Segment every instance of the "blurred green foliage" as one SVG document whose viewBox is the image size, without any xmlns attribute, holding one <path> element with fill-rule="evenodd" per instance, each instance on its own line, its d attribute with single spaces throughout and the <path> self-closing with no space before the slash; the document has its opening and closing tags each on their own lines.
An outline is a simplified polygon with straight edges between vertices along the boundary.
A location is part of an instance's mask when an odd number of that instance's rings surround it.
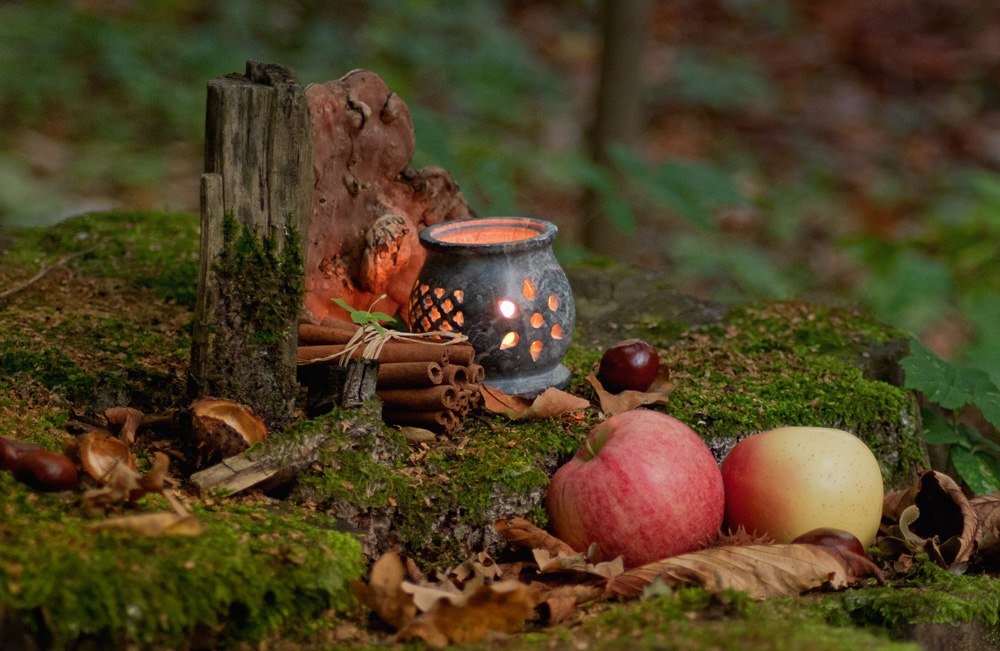
<svg viewBox="0 0 1000 651">
<path fill-rule="evenodd" d="M 203 136 L 205 81 L 243 68 L 247 59 L 279 62 L 291 68 L 303 82 L 325 81 L 359 66 L 375 70 L 409 103 L 418 136 L 414 165 L 443 165 L 461 184 L 475 210 L 482 214 L 523 213 L 526 193 L 573 206 L 587 190 L 621 230 L 634 231 L 650 220 L 662 225 L 662 261 L 681 287 L 711 290 L 717 299 L 784 298 L 803 293 L 862 303 L 888 321 L 917 333 L 950 320 L 959 320 L 972 332 L 965 356 L 1000 379 L 1000 177 L 981 168 L 948 167 L 933 187 L 920 187 L 925 206 L 914 226 L 898 237 L 850 235 L 832 247 L 857 266 L 861 279 L 848 286 L 825 287 L 816 277 L 806 214 L 838 214 L 841 189 L 829 152 L 784 120 L 784 91 L 753 53 L 727 42 L 674 42 L 670 72 L 647 91 L 649 104 L 717 117 L 751 115 L 778 125 L 794 160 L 793 173 L 779 178 L 765 171 L 774 163 L 731 134 L 723 134 L 707 159 L 653 161 L 627 148 L 613 149 L 610 169 L 592 163 L 582 142 L 580 90 L 545 52 L 552 43 L 528 43 L 508 18 L 512 3 L 483 0 L 217 0 L 155 0 L 66 2 L 30 0 L 0 5 L 0 191 L 0 222 L 37 224 L 74 209 L 80 197 L 123 196 L 165 186 L 178 157 L 196 158 Z M 724 0 L 718 9 L 758 35 L 791 38 L 802 31 L 802 12 L 791 2 Z M 918 134 L 934 125 L 934 111 L 914 100 L 873 104 L 878 123 L 900 134 Z M 894 201 L 912 191 L 895 158 L 880 163 L 883 198 Z M 560 6 L 577 19 L 596 16 L 595 0 L 568 0 Z M 724 215 L 746 213 L 757 221 L 752 234 L 727 227 Z M 26 136 L 42 135 L 40 148 L 56 143 L 64 150 L 38 151 Z M 563 246 L 563 256 L 587 256 L 585 251 Z M 594 36 L 597 25 L 570 26 Z M 177 197 L 180 206 L 194 206 L 195 197 Z M 975 95 L 972 81 L 957 90 Z M 844 236 L 836 230 L 819 234 L 827 238 Z"/>
</svg>

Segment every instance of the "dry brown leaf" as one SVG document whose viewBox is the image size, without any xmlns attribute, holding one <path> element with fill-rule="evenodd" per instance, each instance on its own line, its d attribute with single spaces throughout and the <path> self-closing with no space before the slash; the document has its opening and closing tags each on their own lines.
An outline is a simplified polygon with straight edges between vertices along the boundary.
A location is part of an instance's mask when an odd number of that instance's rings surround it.
<svg viewBox="0 0 1000 651">
<path fill-rule="evenodd" d="M 461 586 L 470 580 L 479 579 L 490 582 L 502 577 L 502 570 L 488 552 L 482 551 L 452 568 L 447 573 L 446 577 Z"/>
<path fill-rule="evenodd" d="M 673 388 L 669 381 L 669 369 L 666 364 L 661 363 L 656 377 L 648 389 L 644 391 L 624 390 L 617 394 L 608 392 L 604 387 L 593 371 L 585 378 L 594 389 L 598 396 L 602 412 L 609 415 L 613 415 L 634 409 L 643 406 L 658 404 L 667 404 Z"/>
<path fill-rule="evenodd" d="M 560 572 L 576 572 L 588 574 L 610 579 L 625 571 L 623 558 L 620 556 L 609 562 L 593 564 L 585 553 L 577 553 L 571 554 L 564 552 L 553 553 L 544 549 L 533 549 L 532 554 L 540 574 L 544 574 Z"/>
<path fill-rule="evenodd" d="M 585 584 L 570 584 L 546 590 L 541 596 L 541 600 L 536 608 L 540 622 L 546 625 L 554 625 L 565 621 L 572 617 L 578 606 L 603 596 L 604 590 L 603 585 Z"/>
<path fill-rule="evenodd" d="M 149 537 L 172 536 L 193 536 L 200 535 L 203 531 L 203 526 L 193 515 L 166 511 L 162 512 L 148 513 L 111 518 L 92 525 L 94 529 L 120 531 L 127 532 Z"/>
<path fill-rule="evenodd" d="M 123 463 L 115 464 L 101 481 L 104 485 L 100 488 L 88 491 L 84 495 L 84 501 L 93 506 L 103 506 L 123 501 L 134 502 L 149 493 L 163 492 L 166 475 L 169 465 L 169 457 L 161 452 L 156 452 L 151 470 L 145 475 L 139 475 L 135 469 Z"/>
<path fill-rule="evenodd" d="M 417 610 L 412 597 L 401 589 L 406 575 L 406 570 L 400 555 L 394 552 L 389 552 L 380 557 L 372 567 L 371 575 L 367 584 L 354 580 L 350 585 L 351 591 L 358 600 L 374 612 L 384 622 L 398 630 L 404 627 L 414 619 Z"/>
<path fill-rule="evenodd" d="M 509 634 L 519 631 L 526 621 L 534 615 L 536 599 L 532 591 L 526 584 L 516 581 L 504 581 L 487 586 L 483 585 L 472 586 L 461 594 L 459 599 L 443 596 L 426 612 L 417 617 L 399 632 L 398 639 L 405 641 L 422 638 L 431 647 L 441 648 L 450 643 L 465 644 L 484 640 L 493 634 Z"/>
<path fill-rule="evenodd" d="M 976 513 L 978 525 L 976 544 L 978 555 L 981 561 L 990 566 L 1000 565 L 1000 495 L 993 494 L 977 497 L 969 501 L 970 505 Z"/>
<path fill-rule="evenodd" d="M 566 543 L 521 517 L 514 517 L 510 519 L 498 519 L 494 526 L 499 535 L 513 545 L 528 549 L 543 549 L 555 554 L 563 553 L 568 554 L 578 553 Z"/>
<path fill-rule="evenodd" d="M 659 580 L 670 586 L 697 586 L 714 593 L 729 589 L 747 592 L 751 598 L 760 599 L 784 595 L 793 595 L 823 587 L 837 589 L 849 586 L 868 576 L 881 577 L 881 573 L 871 561 L 855 554 L 841 553 L 822 547 L 810 545 L 793 544 L 789 545 L 760 545 L 712 548 L 684 554 L 629 570 L 610 580 L 606 591 L 609 596 L 622 597 L 634 597 L 642 595 L 646 587 Z"/>
<path fill-rule="evenodd" d="M 129 407 L 113 407 L 105 410 L 104 415 L 107 421 L 109 429 L 129 445 L 133 444 L 135 440 L 136 434 L 144 419 L 144 414 L 137 409 Z"/>
<path fill-rule="evenodd" d="M 485 408 L 491 412 L 503 414 L 512 420 L 537 420 L 560 416 L 581 411 L 590 406 L 589 401 L 556 388 L 550 387 L 532 401 L 506 394 L 492 387 L 482 384 L 482 390 Z"/>
<path fill-rule="evenodd" d="M 77 451 L 82 465 L 87 473 L 98 482 L 106 484 L 116 466 L 124 466 L 134 472 L 137 466 L 137 462 L 128 445 L 121 440 L 110 435 L 95 431 L 91 431 L 78 439 Z"/>
<path fill-rule="evenodd" d="M 899 556 L 922 551 L 928 553 L 940 566 L 956 568 L 968 561 L 975 547 L 980 522 L 977 513 L 956 482 L 944 473 L 929 471 L 921 475 L 909 489 L 888 494 L 884 497 L 879 546 L 885 552 Z"/>
</svg>

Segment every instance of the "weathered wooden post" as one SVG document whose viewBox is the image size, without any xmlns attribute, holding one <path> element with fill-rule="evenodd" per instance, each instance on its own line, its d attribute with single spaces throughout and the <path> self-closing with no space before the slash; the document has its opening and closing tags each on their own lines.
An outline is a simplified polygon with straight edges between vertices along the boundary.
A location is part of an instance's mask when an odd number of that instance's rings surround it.
<svg viewBox="0 0 1000 651">
<path fill-rule="evenodd" d="M 201 255 L 189 383 L 192 396 L 215 395 L 250 405 L 272 428 L 280 428 L 291 420 L 296 394 L 296 329 L 303 296 L 304 234 L 308 232 L 312 206 L 313 168 L 312 132 L 304 89 L 286 69 L 278 65 L 248 62 L 245 76 L 235 73 L 209 81 L 207 98 L 205 172 L 201 178 Z"/>
</svg>

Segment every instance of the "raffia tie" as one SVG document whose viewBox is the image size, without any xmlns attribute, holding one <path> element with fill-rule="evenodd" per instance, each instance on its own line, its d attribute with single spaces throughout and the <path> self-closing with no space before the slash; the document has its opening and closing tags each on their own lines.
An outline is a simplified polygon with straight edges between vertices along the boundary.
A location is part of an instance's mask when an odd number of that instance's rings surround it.
<svg viewBox="0 0 1000 651">
<path fill-rule="evenodd" d="M 361 359 L 378 359 L 385 344 L 390 341 L 409 342 L 417 342 L 430 345 L 446 346 L 458 344 L 468 341 L 468 336 L 457 332 L 435 331 L 420 333 L 403 332 L 381 328 L 377 330 L 370 326 L 362 326 L 349 340 L 342 351 L 323 358 L 310 360 L 310 364 L 338 359 L 338 365 L 345 367 L 356 351 L 361 350 Z"/>
</svg>

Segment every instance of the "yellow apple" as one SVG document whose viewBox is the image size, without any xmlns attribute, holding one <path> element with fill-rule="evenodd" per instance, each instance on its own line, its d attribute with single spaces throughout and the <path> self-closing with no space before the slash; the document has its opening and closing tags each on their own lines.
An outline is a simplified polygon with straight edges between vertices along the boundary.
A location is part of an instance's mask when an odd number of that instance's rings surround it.
<svg viewBox="0 0 1000 651">
<path fill-rule="evenodd" d="M 842 430 L 813 427 L 784 427 L 756 434 L 741 441 L 728 454 L 721 467 L 726 497 L 726 522 L 730 530 L 742 526 L 749 532 L 766 533 L 780 543 L 790 543 L 801 534 L 820 527 L 842 529 L 854 534 L 866 548 L 873 543 L 881 518 L 883 495 L 883 481 L 878 463 L 871 451 L 860 439 Z"/>
</svg>

